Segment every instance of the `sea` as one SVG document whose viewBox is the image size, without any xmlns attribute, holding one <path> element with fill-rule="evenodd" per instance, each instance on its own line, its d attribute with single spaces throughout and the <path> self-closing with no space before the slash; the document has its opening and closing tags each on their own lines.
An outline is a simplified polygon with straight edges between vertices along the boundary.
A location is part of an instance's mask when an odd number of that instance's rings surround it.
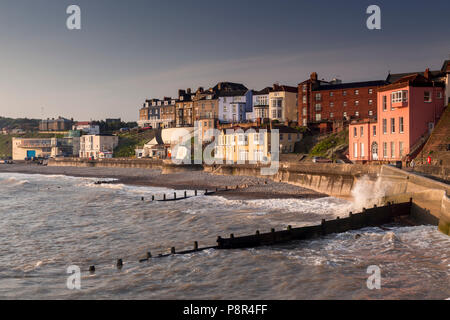
<svg viewBox="0 0 450 320">
<path fill-rule="evenodd" d="M 169 252 L 172 246 L 178 251 L 193 248 L 195 240 L 202 247 L 215 245 L 218 236 L 227 237 L 232 233 L 237 236 L 282 229 L 317 224 L 323 219 L 342 217 L 352 210 L 353 202 L 331 197 L 315 199 L 252 199 L 231 200 L 217 196 L 205 196 L 201 191 L 195 198 L 193 190 L 188 190 L 188 199 L 167 202 L 151 201 L 153 195 L 157 201 L 165 194 L 172 198 L 174 190 L 155 187 L 139 187 L 120 184 L 94 184 L 100 179 L 50 175 L 0 173 L 0 299 L 248 299 L 255 300 L 280 299 L 448 299 L 450 295 L 450 237 L 440 233 L 435 226 L 412 226 L 388 225 L 381 228 L 368 228 L 305 241 L 250 249 L 228 250 L 210 249 L 186 255 L 175 255 L 138 262 L 149 252 L 154 256 Z M 117 259 L 122 259 L 124 267 L 117 269 Z M 95 266 L 95 273 L 89 271 L 89 266 Z"/>
</svg>

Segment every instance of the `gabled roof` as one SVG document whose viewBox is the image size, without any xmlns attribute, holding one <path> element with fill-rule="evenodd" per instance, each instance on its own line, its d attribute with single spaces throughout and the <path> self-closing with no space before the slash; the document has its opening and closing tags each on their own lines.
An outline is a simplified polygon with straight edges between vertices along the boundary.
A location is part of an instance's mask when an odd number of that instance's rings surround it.
<svg viewBox="0 0 450 320">
<path fill-rule="evenodd" d="M 389 73 L 386 79 L 386 82 L 390 83 L 394 83 L 400 79 L 410 75 L 419 74 L 423 76 L 424 76 L 424 72 L 410 72 L 406 73 L 402 73 L 392 74 Z M 443 76 L 443 75 L 442 71 L 438 70 L 433 70 L 435 71 L 430 71 L 430 75 L 432 79 L 435 78 L 437 78 Z"/>
<path fill-rule="evenodd" d="M 399 79 L 393 83 L 388 84 L 385 86 L 379 89 L 379 91 L 383 91 L 395 89 L 407 86 L 416 87 L 445 87 L 444 83 L 440 81 L 436 81 L 432 79 L 428 79 L 420 73 L 416 73 L 414 74 L 409 74 Z"/>
<path fill-rule="evenodd" d="M 263 89 L 258 91 L 254 90 L 252 90 L 254 96 L 255 95 L 264 95 L 268 94 L 273 91 L 273 88 L 271 87 L 267 87 Z"/>
</svg>

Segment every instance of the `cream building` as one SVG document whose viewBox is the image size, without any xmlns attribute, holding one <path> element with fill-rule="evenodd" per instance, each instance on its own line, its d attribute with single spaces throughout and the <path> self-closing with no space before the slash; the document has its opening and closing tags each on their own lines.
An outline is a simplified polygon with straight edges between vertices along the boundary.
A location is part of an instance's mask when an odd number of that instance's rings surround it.
<svg viewBox="0 0 450 320">
<path fill-rule="evenodd" d="M 13 160 L 20 161 L 33 158 L 45 158 L 63 156 L 71 156 L 74 154 L 78 155 L 80 141 L 78 137 L 67 137 L 65 138 L 12 138 L 12 156 Z"/>
<path fill-rule="evenodd" d="M 273 130 L 254 127 L 250 127 L 245 132 L 242 128 L 224 129 L 219 135 L 214 154 L 215 159 L 234 163 L 241 162 L 270 162 L 271 158 L 272 134 Z M 278 130 L 279 136 L 279 148 L 281 153 L 289 153 L 294 151 L 295 143 L 301 140 L 302 134 L 292 128 L 284 126 L 281 126 L 272 128 Z"/>
<path fill-rule="evenodd" d="M 292 87 L 281 85 L 274 85 L 273 91 L 269 93 L 269 118 L 272 120 L 277 120 L 281 122 L 290 121 L 297 121 L 297 100 L 298 90 L 296 87 Z"/>
<path fill-rule="evenodd" d="M 118 137 L 111 135 L 85 135 L 80 138 L 80 153 L 79 151 L 80 158 L 88 158 L 92 157 L 93 159 L 97 159 L 108 153 L 112 153 L 118 145 Z"/>
</svg>

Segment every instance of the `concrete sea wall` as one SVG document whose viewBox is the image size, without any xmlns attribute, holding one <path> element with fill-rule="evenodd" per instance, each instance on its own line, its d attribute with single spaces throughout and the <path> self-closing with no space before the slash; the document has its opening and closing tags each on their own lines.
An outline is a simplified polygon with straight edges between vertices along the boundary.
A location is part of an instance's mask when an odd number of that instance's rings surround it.
<svg viewBox="0 0 450 320">
<path fill-rule="evenodd" d="M 279 182 L 283 182 L 304 187 L 333 196 L 345 198 L 352 198 L 352 190 L 358 178 L 365 177 L 373 183 L 376 179 L 381 169 L 381 166 L 352 165 L 346 164 L 323 164 L 307 163 L 303 164 L 281 163 L 278 171 L 273 175 L 264 175 L 261 166 L 253 165 L 240 165 L 236 166 L 230 165 L 221 165 L 205 166 L 205 171 L 216 174 L 233 175 L 256 176 Z"/>
<path fill-rule="evenodd" d="M 104 159 L 92 160 L 76 158 L 63 158 L 59 159 L 48 159 L 48 166 L 73 167 L 104 167 L 127 168 L 142 168 L 147 169 L 162 168 L 163 160 L 139 159 L 122 158 Z"/>
</svg>

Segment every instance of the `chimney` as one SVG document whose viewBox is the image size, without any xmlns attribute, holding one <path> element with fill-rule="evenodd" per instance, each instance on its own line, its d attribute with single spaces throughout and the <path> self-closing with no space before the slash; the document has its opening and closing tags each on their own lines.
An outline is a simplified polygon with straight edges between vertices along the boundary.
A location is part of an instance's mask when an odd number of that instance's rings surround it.
<svg viewBox="0 0 450 320">
<path fill-rule="evenodd" d="M 187 88 L 186 92 L 187 90 L 187 94 L 191 94 L 191 88 Z"/>
<path fill-rule="evenodd" d="M 199 87 L 197 91 L 200 93 L 203 93 L 204 89 L 203 87 Z"/>
<path fill-rule="evenodd" d="M 311 73 L 310 78 L 311 81 L 317 81 L 318 77 L 318 74 L 316 72 L 312 72 L 314 73 Z"/>
<path fill-rule="evenodd" d="M 430 80 L 430 72 L 429 68 L 427 68 L 424 73 L 424 77 L 428 80 Z"/>
<path fill-rule="evenodd" d="M 178 95 L 179 97 L 185 95 L 186 91 L 185 93 L 185 90 L 180 89 L 179 91 L 178 89 Z"/>
</svg>

